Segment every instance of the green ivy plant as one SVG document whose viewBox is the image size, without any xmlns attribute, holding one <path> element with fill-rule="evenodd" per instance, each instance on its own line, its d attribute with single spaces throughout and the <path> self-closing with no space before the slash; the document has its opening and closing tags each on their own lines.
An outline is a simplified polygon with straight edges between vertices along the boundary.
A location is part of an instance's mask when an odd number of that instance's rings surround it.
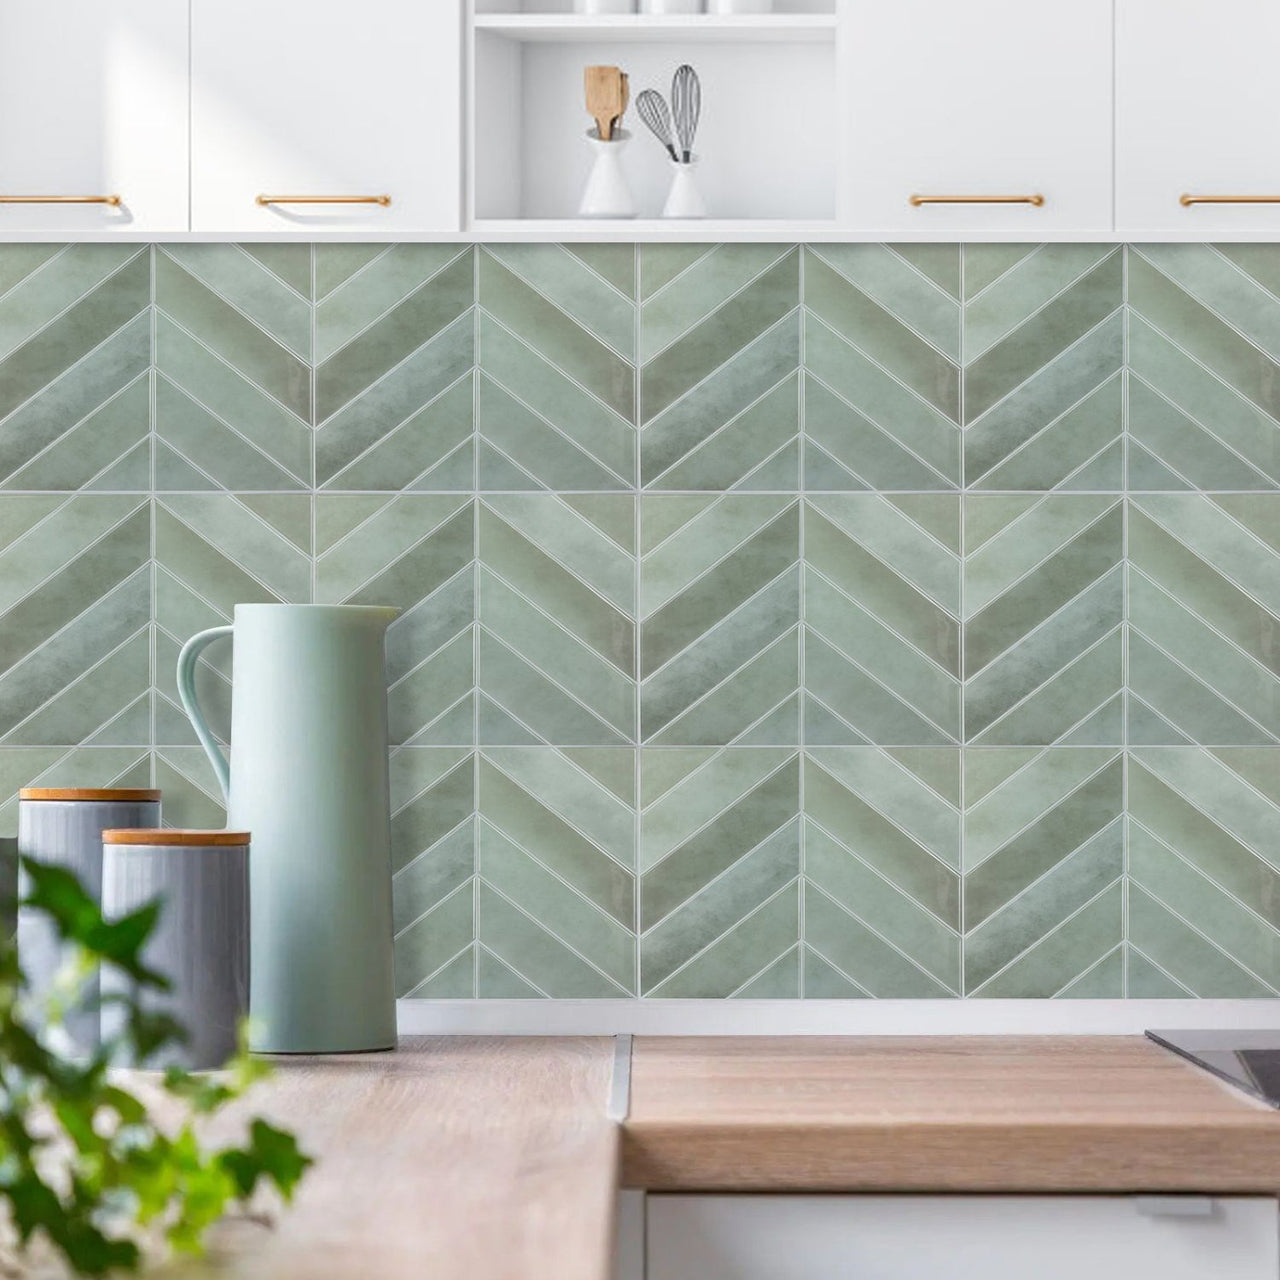
<svg viewBox="0 0 1280 1280">
<path fill-rule="evenodd" d="M 47 1031 L 38 1034 L 29 1008 L 30 992 L 14 943 L 0 935 L 0 1242 L 6 1233 L 18 1259 L 42 1238 L 79 1274 L 96 1277 L 115 1269 L 138 1270 L 151 1240 L 162 1240 L 179 1253 L 200 1254 L 207 1229 L 233 1208 L 245 1209 L 259 1185 L 273 1185 L 287 1203 L 310 1162 L 293 1135 L 258 1118 L 251 1121 L 243 1145 L 207 1150 L 197 1135 L 197 1124 L 243 1094 L 270 1069 L 242 1049 L 223 1071 L 208 1076 L 170 1067 L 150 1085 L 167 1095 L 163 1125 L 139 1095 L 138 1083 L 112 1063 L 149 1063 L 163 1050 L 185 1041 L 185 1030 L 171 1018 L 143 1006 L 143 994 L 168 990 L 167 979 L 144 964 L 144 947 L 158 920 L 161 904 L 157 901 L 119 920 L 105 921 L 97 904 L 68 871 L 24 859 L 29 887 L 21 906 L 47 914 L 76 957 L 57 994 L 41 1012 Z M 87 978 L 102 966 L 113 966 L 129 977 L 129 994 L 102 996 L 102 1003 L 119 1005 L 121 1030 L 108 1037 L 92 1057 L 77 1059 L 52 1050 L 47 1032 L 76 1004 Z"/>
</svg>

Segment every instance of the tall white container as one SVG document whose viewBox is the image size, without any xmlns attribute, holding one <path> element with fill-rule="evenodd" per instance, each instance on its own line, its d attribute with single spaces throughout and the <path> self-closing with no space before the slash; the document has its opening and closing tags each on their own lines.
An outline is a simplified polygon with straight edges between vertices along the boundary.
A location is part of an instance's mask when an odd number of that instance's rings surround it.
<svg viewBox="0 0 1280 1280">
<path fill-rule="evenodd" d="M 584 218 L 617 219 L 633 218 L 636 214 L 635 201 L 623 167 L 622 158 L 632 134 L 625 130 L 615 130 L 613 141 L 605 142 L 600 139 L 597 129 L 592 128 L 586 136 L 594 157 L 591 172 L 584 190 L 579 209 L 579 215 Z"/>
</svg>

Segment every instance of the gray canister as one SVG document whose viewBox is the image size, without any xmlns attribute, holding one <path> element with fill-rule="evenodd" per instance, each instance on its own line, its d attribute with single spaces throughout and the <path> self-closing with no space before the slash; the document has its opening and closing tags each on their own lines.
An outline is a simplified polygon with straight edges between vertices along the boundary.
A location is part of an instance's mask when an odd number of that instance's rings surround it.
<svg viewBox="0 0 1280 1280">
<path fill-rule="evenodd" d="M 172 988 L 168 993 L 146 992 L 142 1003 L 151 1010 L 169 1014 L 188 1030 L 189 1043 L 169 1050 L 147 1065 L 179 1065 L 195 1069 L 220 1068 L 236 1050 L 239 1024 L 249 1010 L 249 834 L 225 831 L 109 830 L 103 833 L 103 914 L 110 920 L 129 914 L 158 897 L 163 900 L 159 921 L 143 952 L 143 962 L 169 979 Z M 128 991 L 128 979 L 110 968 L 103 973 L 103 995 Z M 110 1034 L 117 1030 L 120 1011 L 109 1006 L 103 1012 L 103 1033 Z"/>
<path fill-rule="evenodd" d="M 0 842 L 0 947 L 10 944 L 14 939 L 16 927 L 17 878 L 18 859 L 16 837 L 1 837 Z"/>
<path fill-rule="evenodd" d="M 66 868 L 77 876 L 87 893 L 96 901 L 101 901 L 102 869 L 102 830 L 119 827 L 159 827 L 161 820 L 161 791 L 148 789 L 23 788 L 19 793 L 18 852 L 22 857 Z M 20 959 L 37 1007 L 49 989 L 65 958 L 52 924 L 44 914 L 19 909 L 17 934 Z M 83 993 L 85 1008 L 71 1012 L 65 1024 L 75 1047 L 87 1053 L 96 1050 L 100 1042 L 96 978 Z M 27 887 L 19 877 L 19 894 L 24 895 Z"/>
</svg>

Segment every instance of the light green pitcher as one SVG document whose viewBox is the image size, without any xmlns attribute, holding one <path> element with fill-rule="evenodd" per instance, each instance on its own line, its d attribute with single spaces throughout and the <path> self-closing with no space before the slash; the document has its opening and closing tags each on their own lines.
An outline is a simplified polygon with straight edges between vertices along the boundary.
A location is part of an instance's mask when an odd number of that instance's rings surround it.
<svg viewBox="0 0 1280 1280">
<path fill-rule="evenodd" d="M 395 1046 L 385 631 L 399 611 L 388 607 L 252 604 L 235 606 L 234 624 L 199 632 L 184 645 L 178 660 L 179 694 L 227 798 L 229 828 L 250 831 L 250 993 L 251 1047 L 259 1052 L 316 1053 L 387 1049 Z M 226 636 L 234 640 L 234 672 L 230 767 L 195 699 L 196 662 L 207 645 Z"/>
</svg>

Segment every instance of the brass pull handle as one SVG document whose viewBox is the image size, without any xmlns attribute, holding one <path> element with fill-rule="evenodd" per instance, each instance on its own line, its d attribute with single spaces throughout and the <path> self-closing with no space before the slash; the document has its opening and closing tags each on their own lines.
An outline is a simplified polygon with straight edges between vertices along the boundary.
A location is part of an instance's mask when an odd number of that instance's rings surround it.
<svg viewBox="0 0 1280 1280">
<path fill-rule="evenodd" d="M 1202 204 L 1280 204 L 1280 195 L 1205 195 L 1183 194 L 1178 201 L 1184 208 Z"/>
<path fill-rule="evenodd" d="M 88 204 L 118 207 L 122 205 L 122 198 L 118 195 L 0 195 L 0 204 L 22 205 L 35 204 Z"/>
<path fill-rule="evenodd" d="M 355 204 L 370 204 L 386 207 L 391 204 L 391 197 L 385 194 L 377 195 L 269 195 L 261 194 L 256 197 L 256 203 L 260 206 L 268 206 L 282 204 L 296 204 L 311 205 L 334 204 L 344 205 Z"/>
<path fill-rule="evenodd" d="M 946 205 L 961 204 L 1023 204 L 1041 208 L 1045 203 L 1045 197 L 1039 193 L 1025 195 L 926 195 L 914 194 L 909 197 L 909 204 L 913 207 L 938 204 Z"/>
</svg>

